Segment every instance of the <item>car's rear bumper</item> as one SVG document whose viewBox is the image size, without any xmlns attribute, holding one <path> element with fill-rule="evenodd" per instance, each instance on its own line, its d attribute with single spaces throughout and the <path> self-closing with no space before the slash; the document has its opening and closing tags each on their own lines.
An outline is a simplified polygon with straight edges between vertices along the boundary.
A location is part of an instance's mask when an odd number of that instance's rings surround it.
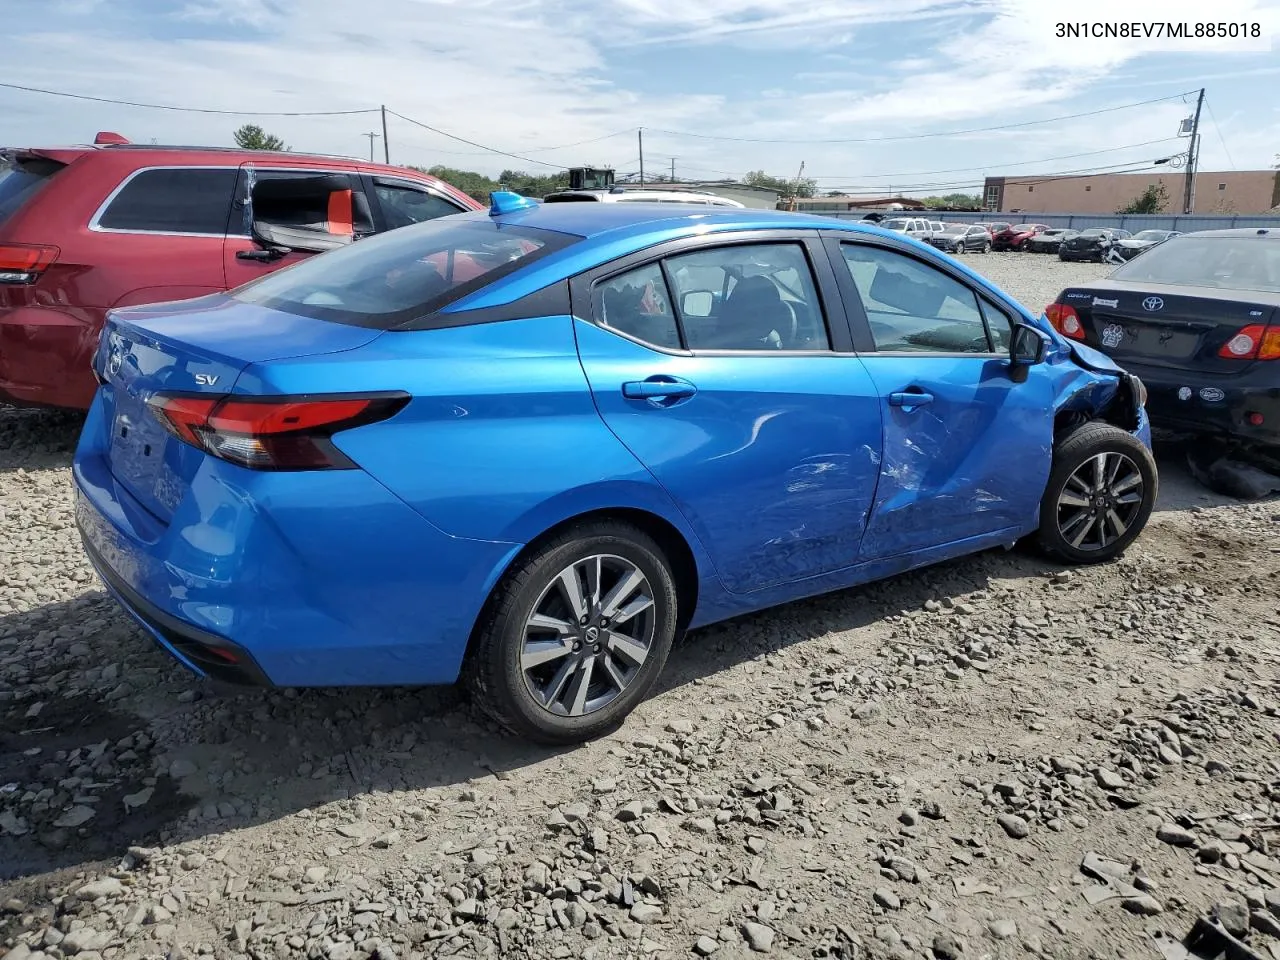
<svg viewBox="0 0 1280 960">
<path fill-rule="evenodd" d="M 1211 434 L 1271 446 L 1280 446 L 1280 362 L 1257 363 L 1244 374 L 1228 377 L 1154 367 L 1126 361 L 1124 369 L 1140 378 L 1148 390 L 1147 413 L 1153 425 L 1159 429 L 1198 434 Z M 1251 415 L 1261 416 L 1261 424 L 1250 423 Z"/>
<path fill-rule="evenodd" d="M 197 673 L 241 682 L 290 686 L 446 684 L 456 680 L 473 626 L 491 587 L 520 545 L 447 536 L 360 469 L 264 474 L 208 458 L 167 523 L 147 511 L 116 482 L 109 469 L 101 401 L 91 406 L 73 466 L 76 520 L 88 554 L 112 593 L 164 648 Z"/>
<path fill-rule="evenodd" d="M 0 308 L 0 401 L 22 406 L 46 406 L 84 410 L 88 408 L 97 386 L 90 364 L 101 326 L 101 317 L 82 316 L 52 308 L 30 306 L 13 308 Z"/>
</svg>

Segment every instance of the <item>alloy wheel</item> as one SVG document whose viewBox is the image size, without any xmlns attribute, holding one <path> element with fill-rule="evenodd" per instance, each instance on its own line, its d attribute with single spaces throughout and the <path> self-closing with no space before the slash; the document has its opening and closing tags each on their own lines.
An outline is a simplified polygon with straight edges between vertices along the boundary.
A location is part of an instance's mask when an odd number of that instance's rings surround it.
<svg viewBox="0 0 1280 960">
<path fill-rule="evenodd" d="M 1105 549 L 1126 533 L 1141 511 L 1145 493 L 1143 477 L 1136 463 L 1126 454 L 1115 452 L 1103 452 L 1090 457 L 1071 473 L 1058 496 L 1057 507 L 1058 530 L 1064 540 L 1074 548 L 1087 552 Z"/>
<path fill-rule="evenodd" d="M 636 678 L 650 654 L 657 620 L 653 589 L 643 572 L 632 562 L 619 556 L 600 554 L 579 560 L 564 569 L 544 588 L 526 622 L 521 653 L 521 669 L 528 692 L 543 709 L 560 716 L 578 717 L 601 710 L 620 696 Z"/>
</svg>

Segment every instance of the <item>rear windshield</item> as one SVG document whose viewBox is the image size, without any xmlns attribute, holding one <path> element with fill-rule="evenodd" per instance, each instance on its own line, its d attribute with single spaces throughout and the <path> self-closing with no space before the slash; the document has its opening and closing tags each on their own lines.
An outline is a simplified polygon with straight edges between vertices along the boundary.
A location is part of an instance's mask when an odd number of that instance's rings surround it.
<svg viewBox="0 0 1280 960">
<path fill-rule="evenodd" d="M 1147 230 L 1138 232 L 1131 239 L 1142 241 L 1159 241 L 1163 240 L 1168 236 L 1168 232 L 1157 230 Z"/>
<path fill-rule="evenodd" d="M 311 258 L 296 265 L 248 283 L 232 292 L 234 299 L 304 316 L 378 329 L 391 329 L 425 316 L 507 274 L 581 239 L 572 235 L 493 222 L 444 218 L 393 230 Z"/>
<path fill-rule="evenodd" d="M 1015 232 L 1031 232 L 1036 229 L 1036 225 L 1028 224 L 1020 224 L 1010 228 Z"/>
<path fill-rule="evenodd" d="M 879 225 L 883 228 L 891 230 L 907 230 L 910 221 L 903 219 L 891 219 L 882 221 Z"/>
<path fill-rule="evenodd" d="M 1280 240 L 1242 237 L 1210 237 L 1178 236 L 1151 248 L 1115 271 L 1111 277 L 1122 280 L 1280 293 Z"/>
<path fill-rule="evenodd" d="M 0 162 L 0 223 L 2 223 L 38 191 L 50 177 L 65 165 L 55 161 L 38 158 L 29 158 L 21 160 L 13 160 L 6 164 Z"/>
<path fill-rule="evenodd" d="M 1099 237 L 1103 236 L 1108 232 L 1103 229 L 1099 228 L 1089 228 L 1079 233 L 1078 236 L 1091 237 Z"/>
</svg>

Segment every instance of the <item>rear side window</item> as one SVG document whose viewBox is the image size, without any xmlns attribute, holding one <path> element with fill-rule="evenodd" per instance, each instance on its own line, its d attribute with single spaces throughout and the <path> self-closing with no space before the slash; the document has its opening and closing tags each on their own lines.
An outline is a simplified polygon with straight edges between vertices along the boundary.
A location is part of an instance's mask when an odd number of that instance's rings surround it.
<svg viewBox="0 0 1280 960">
<path fill-rule="evenodd" d="M 580 237 L 556 232 L 478 220 L 444 218 L 391 230 L 301 262 L 236 289 L 232 294 L 237 300 L 299 315 L 379 329 L 391 329 L 428 316 L 442 307 L 546 255 L 576 242 Z"/>
<path fill-rule="evenodd" d="M 136 232 L 224 235 L 237 175 L 237 169 L 174 168 L 145 170 L 131 177 L 110 200 L 93 225 L 101 229 Z"/>
<path fill-rule="evenodd" d="M 38 158 L 15 160 L 4 166 L 0 166 L 0 223 L 2 223 L 36 193 L 64 165 L 55 161 Z"/>
</svg>

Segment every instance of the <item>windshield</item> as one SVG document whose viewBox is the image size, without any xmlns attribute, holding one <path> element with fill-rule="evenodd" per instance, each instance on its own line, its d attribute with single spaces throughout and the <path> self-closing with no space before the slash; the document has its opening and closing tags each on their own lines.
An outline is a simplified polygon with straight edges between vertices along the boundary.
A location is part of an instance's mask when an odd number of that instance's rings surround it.
<svg viewBox="0 0 1280 960">
<path fill-rule="evenodd" d="M 1171 238 L 1116 270 L 1111 277 L 1122 280 L 1280 293 L 1280 240 L 1243 237 L 1204 237 L 1182 236 Z"/>
<path fill-rule="evenodd" d="M 1010 224 L 1001 222 L 999 222 L 990 224 L 990 231 L 994 233 L 1010 229 Z"/>
<path fill-rule="evenodd" d="M 1090 228 L 1079 233 L 1078 236 L 1089 237 L 1100 237 L 1104 235 L 1105 231 L 1099 228 Z"/>
<path fill-rule="evenodd" d="M 948 226 L 941 232 L 944 234 L 960 234 L 965 232 L 969 229 L 964 226 Z"/>
<path fill-rule="evenodd" d="M 906 230 L 909 223 L 907 219 L 891 219 L 880 222 L 880 226 L 886 229 L 901 231 Z"/>
<path fill-rule="evenodd" d="M 1152 230 L 1145 230 L 1137 233 L 1131 239 L 1139 241 L 1150 241 L 1155 242 L 1163 240 L 1168 236 L 1168 231 Z"/>
<path fill-rule="evenodd" d="M 1015 232 L 1031 232 L 1036 229 L 1035 225 L 1029 224 L 1020 224 L 1015 226 L 1011 229 Z"/>
<path fill-rule="evenodd" d="M 6 165 L 0 166 L 0 223 L 2 223 L 33 195 L 55 173 L 62 168 L 63 164 L 50 160 L 33 158 L 25 160 L 15 160 Z"/>
<path fill-rule="evenodd" d="M 580 239 L 571 235 L 492 222 L 449 217 L 400 228 L 309 259 L 236 289 L 231 295 L 238 300 L 313 318 L 388 330 L 420 318 L 518 268 Z"/>
</svg>

